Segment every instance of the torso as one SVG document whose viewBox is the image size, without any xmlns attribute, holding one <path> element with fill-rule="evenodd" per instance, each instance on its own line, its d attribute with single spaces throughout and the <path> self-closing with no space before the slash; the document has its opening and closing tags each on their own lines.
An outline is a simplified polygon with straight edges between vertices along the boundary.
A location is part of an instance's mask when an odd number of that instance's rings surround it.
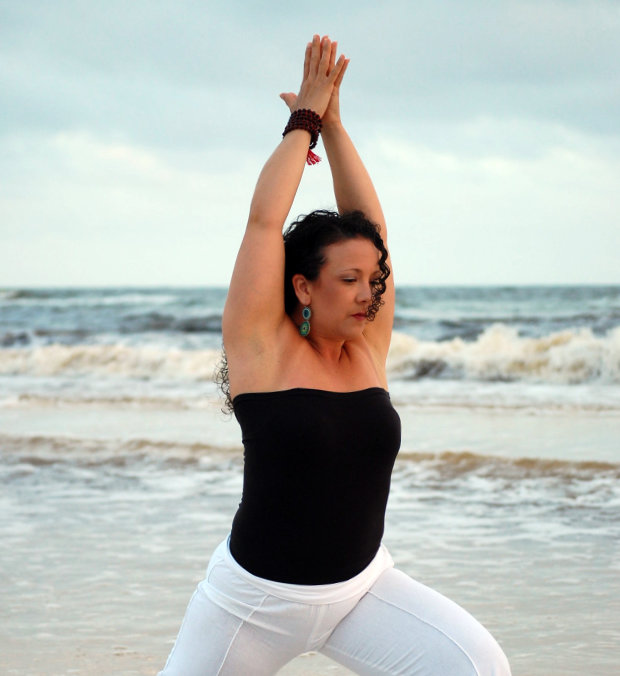
<svg viewBox="0 0 620 676">
<path fill-rule="evenodd" d="M 392 468 L 400 443 L 400 421 L 384 388 L 373 387 L 357 391 L 339 392 L 300 388 L 282 391 L 240 394 L 234 400 L 234 410 L 242 429 L 244 448 L 244 480 L 242 500 L 233 524 L 229 549 L 237 562 L 254 575 L 276 581 L 297 584 L 329 584 L 349 579 L 365 568 L 377 552 L 381 541 Z"/>
</svg>

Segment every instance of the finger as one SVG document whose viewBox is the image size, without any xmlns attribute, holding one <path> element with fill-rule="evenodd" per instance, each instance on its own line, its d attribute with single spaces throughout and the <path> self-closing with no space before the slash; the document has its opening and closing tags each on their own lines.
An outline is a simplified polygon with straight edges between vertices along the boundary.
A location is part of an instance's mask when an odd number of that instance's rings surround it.
<svg viewBox="0 0 620 676">
<path fill-rule="evenodd" d="M 328 73 L 332 71 L 335 65 L 337 49 L 337 41 L 333 41 L 335 42 L 332 42 L 332 46 L 329 65 L 329 69 Z"/>
<path fill-rule="evenodd" d="M 345 59 L 341 69 L 334 82 L 334 89 L 339 89 L 341 83 L 348 66 L 350 60 L 349 59 Z M 343 58 L 342 56 L 339 58 Z"/>
<path fill-rule="evenodd" d="M 304 66 L 303 77 L 302 81 L 306 80 L 308 76 L 310 68 L 310 63 L 312 51 L 312 42 L 309 42 L 306 47 L 304 61 Z"/>
<path fill-rule="evenodd" d="M 295 109 L 297 98 L 297 94 L 291 92 L 280 93 L 280 97 L 288 107 L 291 112 Z"/>
<path fill-rule="evenodd" d="M 337 82 L 342 80 L 341 74 L 343 77 L 343 70 L 346 70 L 346 65 L 348 62 L 343 54 L 338 59 L 333 70 L 329 73 L 329 78 L 335 87 Z"/>
<path fill-rule="evenodd" d="M 313 38 L 311 51 L 311 55 L 309 67 L 309 74 L 316 74 L 319 63 L 321 54 L 321 43 L 319 35 L 314 35 Z"/>
<path fill-rule="evenodd" d="M 321 43 L 321 57 L 319 65 L 320 72 L 327 74 L 330 61 L 331 57 L 331 50 L 332 44 L 328 37 L 324 37 Z"/>
</svg>

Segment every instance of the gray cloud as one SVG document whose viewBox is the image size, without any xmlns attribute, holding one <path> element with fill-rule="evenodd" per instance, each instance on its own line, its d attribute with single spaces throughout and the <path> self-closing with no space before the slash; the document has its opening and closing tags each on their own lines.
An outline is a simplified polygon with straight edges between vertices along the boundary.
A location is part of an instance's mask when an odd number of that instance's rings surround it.
<svg viewBox="0 0 620 676">
<path fill-rule="evenodd" d="M 204 145 L 226 136 L 232 124 L 243 144 L 263 126 L 269 92 L 298 85 L 300 17 L 275 5 L 275 22 L 265 16 L 263 6 L 235 2 L 223 9 L 216 3 L 114 2 L 96 3 L 68 2 L 3 3 L 2 10 L 1 104 L 4 129 L 47 129 L 91 128 L 103 133 L 125 134 L 142 143 Z M 617 3 L 611 2 L 394 2 L 350 5 L 350 15 L 333 19 L 334 33 L 343 33 L 340 44 L 354 57 L 347 83 L 348 102 L 373 126 L 418 124 L 428 119 L 456 122 L 482 115 L 509 118 L 539 119 L 569 125 L 592 133 L 617 134 L 620 115 L 620 40 L 620 14 Z M 329 3 L 319 3 L 316 14 Z"/>
<path fill-rule="evenodd" d="M 167 241 L 200 233 L 208 251 L 205 222 L 211 218 L 226 235 L 221 260 L 209 267 L 209 281 L 226 281 L 257 170 L 278 139 L 287 115 L 277 93 L 298 87 L 304 43 L 313 30 L 328 30 L 352 60 L 343 89 L 343 108 L 348 127 L 367 157 L 393 223 L 392 232 L 401 255 L 443 244 L 442 265 L 418 259 L 415 281 L 469 281 L 469 260 L 476 260 L 477 281 L 498 281 L 503 269 L 513 282 L 532 269 L 530 281 L 610 279 L 618 274 L 608 252 L 620 248 L 618 196 L 620 141 L 620 5 L 612 0 L 388 1 L 381 4 L 364 0 L 296 6 L 282 0 L 266 3 L 239 0 L 226 3 L 169 0 L 18 2 L 0 0 L 0 235 L 0 270 L 14 270 L 15 279 L 39 278 L 46 282 L 66 269 L 75 254 L 99 281 L 108 273 L 98 254 L 106 248 L 111 260 L 120 245 L 139 262 L 140 242 L 149 241 L 155 256 L 167 257 Z M 331 205 L 329 179 L 321 168 L 309 174 L 294 212 Z M 50 231 L 68 244 L 52 272 L 25 268 L 16 252 L 27 247 L 31 261 L 47 259 Z M 169 281 L 186 278 L 182 262 L 170 266 Z M 196 274 L 204 274 L 199 245 L 192 245 Z M 148 282 L 151 273 L 136 266 L 134 282 Z M 562 251 L 562 266 L 546 267 L 558 249 Z M 520 258 L 506 255 L 524 242 Z M 537 241 L 530 253 L 524 243 Z M 478 242 L 486 241 L 483 257 Z"/>
</svg>

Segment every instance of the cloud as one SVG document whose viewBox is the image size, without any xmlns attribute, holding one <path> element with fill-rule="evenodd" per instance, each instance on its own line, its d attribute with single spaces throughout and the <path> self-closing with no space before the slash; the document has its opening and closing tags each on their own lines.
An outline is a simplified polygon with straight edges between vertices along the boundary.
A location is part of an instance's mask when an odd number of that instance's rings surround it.
<svg viewBox="0 0 620 676">
<path fill-rule="evenodd" d="M 405 137 L 386 136 L 375 139 L 370 166 L 377 182 L 391 230 L 390 238 L 401 281 L 411 283 L 522 283 L 525 278 L 540 284 L 572 279 L 587 283 L 601 283 L 617 278 L 617 252 L 620 248 L 620 216 L 618 212 L 617 184 L 620 179 L 620 159 L 605 147 L 593 145 L 588 137 L 571 131 L 549 128 L 548 137 L 563 140 L 536 154 L 518 156 L 490 152 L 485 154 L 440 150 Z M 526 139 L 531 131 L 528 124 L 517 125 L 513 123 L 508 128 L 515 139 Z M 474 135 L 485 129 L 491 134 L 502 134 L 491 121 L 475 123 Z"/>
<path fill-rule="evenodd" d="M 181 143 L 206 145 L 223 136 L 231 143 L 224 120 L 234 125 L 241 138 L 254 137 L 264 124 L 268 95 L 297 85 L 300 72 L 300 15 L 274 2 L 275 20 L 264 16 L 264 6 L 233 2 L 224 8 L 214 3 L 182 2 L 83 3 L 67 2 L 6 4 L 3 8 L 2 51 L 3 106 L 8 127 L 61 129 L 85 126 L 107 133 L 126 134 L 142 143 Z M 334 33 L 342 33 L 341 44 L 353 59 L 346 91 L 354 109 L 371 125 L 402 125 L 425 119 L 460 120 L 478 116 L 522 117 L 559 122 L 594 132 L 617 133 L 620 116 L 620 93 L 615 85 L 620 74 L 620 13 L 615 2 L 455 2 L 350 3 L 334 18 L 320 17 L 332 3 L 320 2 L 314 9 L 314 22 L 333 24 Z"/>
<path fill-rule="evenodd" d="M 329 30 L 352 60 L 343 89 L 343 113 L 351 134 L 360 145 L 394 223 L 393 229 L 400 251 L 443 251 L 440 259 L 404 268 L 414 281 L 465 281 L 472 275 L 462 258 L 475 255 L 480 280 L 560 280 L 618 279 L 608 251 L 618 243 L 620 200 L 614 187 L 620 182 L 620 88 L 620 11 L 616 2 L 587 0 L 432 2 L 316 2 L 306 8 L 279 1 L 269 5 L 248 0 L 228 2 L 98 2 L 33 0 L 27 3 L 0 2 L 0 261 L 4 279 L 31 279 L 44 274 L 33 262 L 45 263 L 49 232 L 67 243 L 57 259 L 91 261 L 79 267 L 79 279 L 105 279 L 100 250 L 117 259 L 128 251 L 123 270 L 116 269 L 114 279 L 157 282 L 161 271 L 138 256 L 148 244 L 151 260 L 169 260 L 173 240 L 178 267 L 169 266 L 167 282 L 195 273 L 195 281 L 227 281 L 259 167 L 278 141 L 287 113 L 276 94 L 298 86 L 303 46 L 313 30 Z M 329 176 L 324 165 L 307 173 L 292 215 L 333 204 Z M 45 283 L 72 267 L 48 262 Z M 13 259 L 26 249 L 33 264 L 19 269 Z M 197 251 L 217 250 L 206 271 Z M 183 264 L 189 242 L 194 264 Z M 551 263 L 554 251 L 561 251 L 563 263 Z"/>
</svg>

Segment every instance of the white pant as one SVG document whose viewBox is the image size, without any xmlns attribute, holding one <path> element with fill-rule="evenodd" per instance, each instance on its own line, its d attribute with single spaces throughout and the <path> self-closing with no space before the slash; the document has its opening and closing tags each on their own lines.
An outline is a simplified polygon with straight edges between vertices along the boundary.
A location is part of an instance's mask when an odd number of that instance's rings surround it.
<svg viewBox="0 0 620 676">
<path fill-rule="evenodd" d="M 328 585 L 294 585 L 277 583 L 253 576 L 236 563 L 229 551 L 227 539 L 215 550 L 203 582 L 199 584 L 189 604 L 178 636 L 161 676 L 253 676 L 272 675 L 293 658 L 309 650 L 319 651 L 362 676 L 396 675 L 423 676 L 510 676 L 510 669 L 504 653 L 488 631 L 458 605 L 395 569 L 389 553 L 383 546 L 373 561 L 362 573 L 345 582 Z"/>
</svg>

